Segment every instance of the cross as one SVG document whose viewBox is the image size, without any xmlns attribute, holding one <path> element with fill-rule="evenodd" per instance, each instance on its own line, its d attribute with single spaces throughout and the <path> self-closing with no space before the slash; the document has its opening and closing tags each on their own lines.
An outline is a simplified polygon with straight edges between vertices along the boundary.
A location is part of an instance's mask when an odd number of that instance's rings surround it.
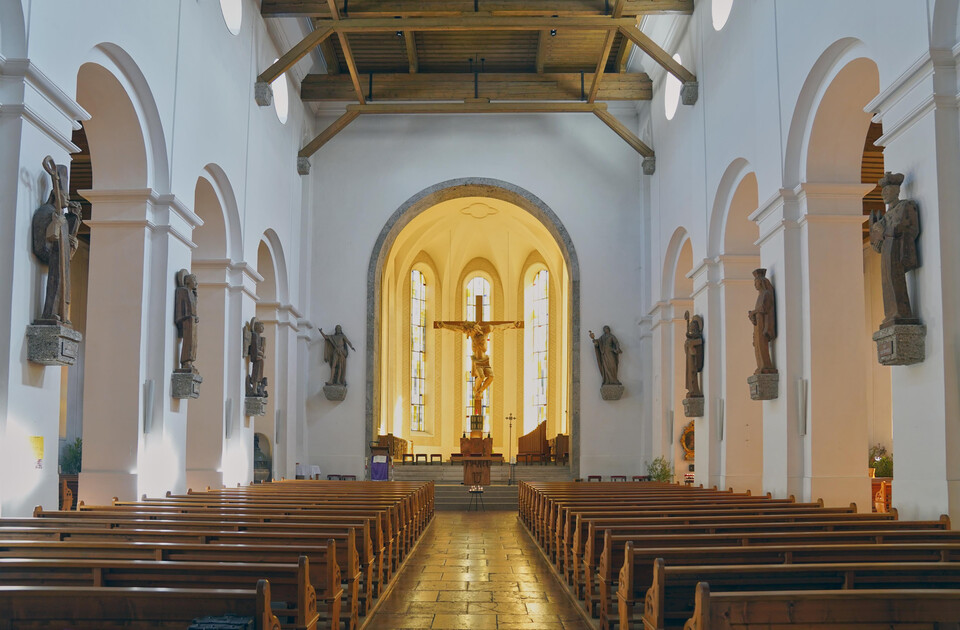
<svg viewBox="0 0 960 630">
<path fill-rule="evenodd" d="M 436 330 L 444 328 L 460 332 L 470 337 L 472 344 L 472 373 L 474 377 L 473 406 L 473 414 L 480 417 L 482 408 L 482 394 L 490 386 L 494 377 L 489 357 L 486 352 L 488 336 L 492 331 L 500 329 L 522 329 L 525 324 L 521 321 L 483 321 L 483 296 L 476 296 L 475 321 L 435 321 L 433 326 Z"/>
</svg>

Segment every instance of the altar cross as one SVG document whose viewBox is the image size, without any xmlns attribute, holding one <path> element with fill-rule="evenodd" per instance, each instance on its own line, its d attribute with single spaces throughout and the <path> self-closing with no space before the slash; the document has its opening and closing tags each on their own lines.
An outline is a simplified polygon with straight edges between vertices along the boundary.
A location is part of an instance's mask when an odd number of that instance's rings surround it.
<svg viewBox="0 0 960 630">
<path fill-rule="evenodd" d="M 482 394 L 492 383 L 494 376 L 487 350 L 488 335 L 494 330 L 503 329 L 522 329 L 524 325 L 523 321 L 484 321 L 483 316 L 483 296 L 476 296 L 475 321 L 435 321 L 433 325 L 435 329 L 448 329 L 458 331 L 470 337 L 472 345 L 472 354 L 471 358 L 472 368 L 471 372 L 474 378 L 473 403 L 473 416 L 480 416 L 482 412 Z"/>
</svg>

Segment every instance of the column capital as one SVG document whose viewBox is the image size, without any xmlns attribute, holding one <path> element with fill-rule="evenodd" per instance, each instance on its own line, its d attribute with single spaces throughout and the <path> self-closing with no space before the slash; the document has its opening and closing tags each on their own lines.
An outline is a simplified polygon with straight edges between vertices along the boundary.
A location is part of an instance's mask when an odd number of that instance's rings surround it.
<svg viewBox="0 0 960 630">
<path fill-rule="evenodd" d="M 203 220 L 173 194 L 159 194 L 152 188 L 137 189 L 82 190 L 78 192 L 94 206 L 94 218 L 86 223 L 92 228 L 138 227 L 154 231 L 167 232 L 194 250 L 197 245 L 191 240 L 192 230 L 203 225 Z"/>
<path fill-rule="evenodd" d="M 245 262 L 230 263 L 228 276 L 229 287 L 231 291 L 244 293 L 255 301 L 258 299 L 256 291 L 257 284 L 265 279 L 256 270 Z"/>
</svg>

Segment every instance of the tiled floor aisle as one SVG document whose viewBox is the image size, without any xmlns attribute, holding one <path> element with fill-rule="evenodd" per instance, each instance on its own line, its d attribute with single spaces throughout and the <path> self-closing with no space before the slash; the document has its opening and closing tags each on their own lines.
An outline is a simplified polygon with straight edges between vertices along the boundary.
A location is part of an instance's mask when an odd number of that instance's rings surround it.
<svg viewBox="0 0 960 630">
<path fill-rule="evenodd" d="M 591 630 L 582 621 L 536 548 L 519 523 L 516 512 L 437 512 L 433 523 L 401 574 L 394 589 L 371 620 L 368 628 L 383 630 L 397 628 L 444 629 L 536 629 Z"/>
</svg>

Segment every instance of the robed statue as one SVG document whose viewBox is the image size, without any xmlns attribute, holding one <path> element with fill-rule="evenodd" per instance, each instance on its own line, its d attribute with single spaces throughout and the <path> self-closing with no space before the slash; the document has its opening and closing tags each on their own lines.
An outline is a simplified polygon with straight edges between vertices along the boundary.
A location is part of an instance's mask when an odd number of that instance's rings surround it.
<svg viewBox="0 0 960 630">
<path fill-rule="evenodd" d="M 881 215 L 876 211 L 872 211 L 869 218 L 870 232 L 870 242 L 874 250 L 881 254 L 881 280 L 884 310 L 884 317 L 880 329 L 903 324 L 913 325 L 921 323 L 912 313 L 906 281 L 906 272 L 918 268 L 919 264 L 916 242 L 919 234 L 919 215 L 917 205 L 913 200 L 899 200 L 900 187 L 904 179 L 904 174 L 887 172 L 879 182 L 883 199 L 888 209 Z"/>
<path fill-rule="evenodd" d="M 254 316 L 243 328 L 244 340 L 243 356 L 248 359 L 251 366 L 250 372 L 247 376 L 246 385 L 246 397 L 267 397 L 267 380 L 264 374 L 264 362 L 266 355 L 266 342 L 263 323 Z"/>
<path fill-rule="evenodd" d="M 703 318 L 699 315 L 694 315 L 691 319 L 690 312 L 686 310 L 684 318 L 687 322 L 686 335 L 684 346 L 686 361 L 686 379 L 687 398 L 703 398 L 703 393 L 700 379 L 704 364 Z"/>
<path fill-rule="evenodd" d="M 753 339 L 757 368 L 754 374 L 776 374 L 777 370 L 772 360 L 770 348 L 777 335 L 776 322 L 776 308 L 774 288 L 771 281 L 766 277 L 766 269 L 761 268 L 753 271 L 755 288 L 759 292 L 754 310 L 749 311 L 748 316 L 754 328 Z"/>
<path fill-rule="evenodd" d="M 197 357 L 198 339 L 198 284 L 196 276 L 184 268 L 176 273 L 176 287 L 174 299 L 175 321 L 181 345 L 179 362 L 181 371 L 187 371 L 196 372 L 195 362 Z"/>
<path fill-rule="evenodd" d="M 43 167 L 50 175 L 52 182 L 52 190 L 47 201 L 35 211 L 32 221 L 32 244 L 34 253 L 48 268 L 45 296 L 41 315 L 37 323 L 61 323 L 69 325 L 70 281 L 70 260 L 77 249 L 79 243 L 77 235 L 81 223 L 80 206 L 75 202 L 69 202 L 68 171 L 66 165 L 57 165 L 49 155 L 43 159 Z"/>
<path fill-rule="evenodd" d="M 348 352 L 348 349 L 356 351 L 348 339 L 344 334 L 340 325 L 336 325 L 335 332 L 331 335 L 324 334 L 321 327 L 319 330 L 324 339 L 324 361 L 330 364 L 331 371 L 330 381 L 325 384 L 346 386 L 345 377 Z"/>
<path fill-rule="evenodd" d="M 610 326 L 605 325 L 601 336 L 597 339 L 592 331 L 588 331 L 590 338 L 593 342 L 598 365 L 602 379 L 602 385 L 620 385 L 618 378 L 619 356 L 622 352 L 618 339 L 611 331 Z"/>
</svg>

